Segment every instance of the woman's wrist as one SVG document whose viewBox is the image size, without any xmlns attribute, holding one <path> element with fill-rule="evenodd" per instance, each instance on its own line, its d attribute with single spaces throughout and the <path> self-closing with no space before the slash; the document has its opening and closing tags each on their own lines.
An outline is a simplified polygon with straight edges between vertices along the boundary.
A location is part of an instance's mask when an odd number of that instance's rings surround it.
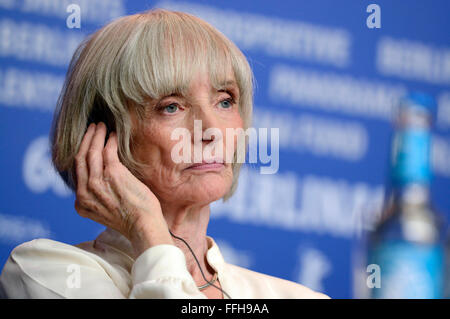
<svg viewBox="0 0 450 319">
<path fill-rule="evenodd" d="M 136 226 L 130 235 L 130 241 L 137 255 L 138 256 L 148 249 L 154 246 L 164 244 L 169 244 L 174 245 L 174 243 L 167 226 L 166 220 L 158 221 L 152 220 L 152 223 L 146 223 L 141 226 Z"/>
</svg>

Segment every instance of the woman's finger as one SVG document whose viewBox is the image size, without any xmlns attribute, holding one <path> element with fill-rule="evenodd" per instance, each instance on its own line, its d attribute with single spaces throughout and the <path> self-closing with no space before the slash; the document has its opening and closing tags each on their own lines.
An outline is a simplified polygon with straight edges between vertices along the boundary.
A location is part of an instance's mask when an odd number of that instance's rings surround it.
<svg viewBox="0 0 450 319">
<path fill-rule="evenodd" d="M 81 143 L 77 154 L 75 157 L 75 166 L 77 178 L 77 190 L 85 188 L 88 180 L 88 169 L 87 165 L 86 156 L 90 146 L 92 138 L 95 132 L 95 124 L 91 123 L 88 128 L 83 138 Z"/>
<path fill-rule="evenodd" d="M 117 171 L 117 166 L 114 166 L 115 163 L 120 163 L 118 155 L 117 136 L 115 132 L 111 132 L 103 152 L 103 155 L 105 166 L 104 176 L 103 177 L 105 182 L 107 182 L 107 186 L 109 190 L 111 195 L 114 195 L 116 199 L 120 199 L 119 198 L 118 190 L 114 186 L 113 171 Z"/>
<path fill-rule="evenodd" d="M 98 181 L 102 179 L 103 173 L 103 157 L 102 153 L 103 153 L 104 144 L 106 133 L 106 127 L 104 123 L 101 122 L 97 124 L 96 130 L 90 145 L 87 156 L 87 161 L 89 172 L 89 179 L 88 183 L 92 181 Z"/>
<path fill-rule="evenodd" d="M 120 161 L 118 155 L 118 145 L 117 136 L 115 132 L 111 132 L 108 140 L 104 150 L 104 159 L 105 165 L 110 165 Z"/>
</svg>

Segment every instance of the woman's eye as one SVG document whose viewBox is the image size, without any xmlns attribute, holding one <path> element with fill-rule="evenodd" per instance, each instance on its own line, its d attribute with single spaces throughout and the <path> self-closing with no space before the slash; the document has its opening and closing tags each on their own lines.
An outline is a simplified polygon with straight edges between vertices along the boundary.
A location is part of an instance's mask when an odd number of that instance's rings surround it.
<svg viewBox="0 0 450 319">
<path fill-rule="evenodd" d="M 225 108 L 231 108 L 233 104 L 233 101 L 231 99 L 227 99 L 225 100 L 224 100 L 220 102 L 222 107 Z"/>
<path fill-rule="evenodd" d="M 168 113 L 175 113 L 177 111 L 178 107 L 176 104 L 170 104 L 163 108 L 163 110 L 167 112 Z"/>
</svg>

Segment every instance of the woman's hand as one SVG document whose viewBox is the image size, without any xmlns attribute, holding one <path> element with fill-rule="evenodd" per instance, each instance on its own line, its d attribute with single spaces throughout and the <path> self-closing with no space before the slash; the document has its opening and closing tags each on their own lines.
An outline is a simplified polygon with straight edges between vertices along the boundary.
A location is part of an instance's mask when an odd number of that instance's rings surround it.
<svg viewBox="0 0 450 319">
<path fill-rule="evenodd" d="M 117 137 L 114 131 L 110 134 L 106 145 L 104 145 L 106 134 L 106 125 L 101 122 L 96 125 L 92 123 L 85 134 L 75 159 L 77 179 L 77 186 L 75 208 L 80 216 L 88 218 L 118 231 L 130 240 L 138 256 L 148 248 L 160 244 L 174 244 L 167 225 L 163 216 L 160 204 L 157 198 L 148 187 L 136 178 L 119 160 L 117 150 Z"/>
</svg>

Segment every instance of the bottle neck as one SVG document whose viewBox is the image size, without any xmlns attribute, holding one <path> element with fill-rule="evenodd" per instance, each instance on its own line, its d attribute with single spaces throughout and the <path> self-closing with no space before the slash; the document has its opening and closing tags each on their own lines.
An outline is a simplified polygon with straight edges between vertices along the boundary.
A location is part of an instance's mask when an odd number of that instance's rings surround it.
<svg viewBox="0 0 450 319">
<path fill-rule="evenodd" d="M 395 131 L 392 147 L 391 170 L 391 185 L 393 189 L 394 200 L 401 204 L 412 205 L 422 205 L 428 203 L 430 194 L 429 189 L 431 178 L 430 159 L 431 143 L 430 120 L 429 114 L 419 109 L 412 107 L 405 107 L 400 109 L 400 111 L 397 116 Z"/>
<path fill-rule="evenodd" d="M 391 166 L 391 181 L 393 187 L 401 198 L 407 201 L 414 195 L 420 198 L 428 199 L 429 193 L 429 187 L 431 179 L 430 157 L 431 139 L 431 135 L 429 130 L 422 127 L 420 128 L 408 126 L 397 130 L 395 134 L 392 153 L 393 154 Z"/>
</svg>

